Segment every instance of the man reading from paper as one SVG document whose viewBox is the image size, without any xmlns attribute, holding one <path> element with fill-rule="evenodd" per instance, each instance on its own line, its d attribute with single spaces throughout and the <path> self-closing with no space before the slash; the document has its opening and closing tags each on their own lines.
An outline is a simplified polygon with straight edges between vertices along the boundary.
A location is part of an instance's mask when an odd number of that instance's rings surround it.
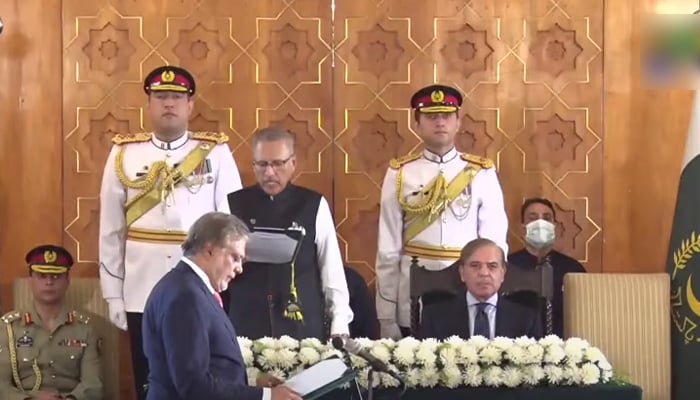
<svg viewBox="0 0 700 400">
<path fill-rule="evenodd" d="M 246 272 L 234 282 L 223 296 L 229 316 L 240 335 L 253 339 L 267 336 L 276 337 L 287 335 L 299 339 L 313 337 L 326 341 L 329 335 L 346 335 L 353 315 L 349 305 L 349 294 L 334 224 L 328 203 L 320 193 L 290 183 L 296 167 L 295 137 L 282 127 L 269 127 L 257 131 L 252 140 L 254 169 L 257 184 L 229 194 L 228 199 L 231 212 L 247 224 L 252 232 L 247 248 Z"/>
</svg>

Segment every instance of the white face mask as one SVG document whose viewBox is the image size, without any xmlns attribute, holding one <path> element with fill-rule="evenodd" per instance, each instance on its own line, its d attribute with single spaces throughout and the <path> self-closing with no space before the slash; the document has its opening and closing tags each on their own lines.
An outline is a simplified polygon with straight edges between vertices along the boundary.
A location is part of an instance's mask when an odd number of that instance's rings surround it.
<svg viewBox="0 0 700 400">
<path fill-rule="evenodd" d="M 526 224 L 526 242 L 533 247 L 540 249 L 550 246 L 554 243 L 556 235 L 555 232 L 555 225 L 547 220 L 539 219 Z"/>
</svg>

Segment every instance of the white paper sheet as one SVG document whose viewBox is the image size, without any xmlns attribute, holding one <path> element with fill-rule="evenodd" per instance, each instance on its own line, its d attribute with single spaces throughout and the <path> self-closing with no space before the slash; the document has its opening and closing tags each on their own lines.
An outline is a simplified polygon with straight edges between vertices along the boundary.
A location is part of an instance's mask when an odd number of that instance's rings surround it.
<svg viewBox="0 0 700 400">
<path fill-rule="evenodd" d="M 289 387 L 301 395 L 304 396 L 342 377 L 348 367 L 340 358 L 333 358 L 321 361 L 285 381 L 285 385 Z"/>
<path fill-rule="evenodd" d="M 254 262 L 270 264 L 286 264 L 290 263 L 293 257 L 298 241 L 290 237 L 285 233 L 262 232 L 256 231 L 251 234 L 247 243 L 246 250 L 246 258 L 248 262 Z"/>
</svg>

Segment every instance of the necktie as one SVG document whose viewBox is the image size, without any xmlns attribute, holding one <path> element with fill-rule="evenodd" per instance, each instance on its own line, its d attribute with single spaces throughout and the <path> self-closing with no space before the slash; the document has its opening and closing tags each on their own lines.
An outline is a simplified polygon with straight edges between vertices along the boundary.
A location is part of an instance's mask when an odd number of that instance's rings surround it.
<svg viewBox="0 0 700 400">
<path fill-rule="evenodd" d="M 491 339 L 488 317 L 486 313 L 486 308 L 488 305 L 488 303 L 479 303 L 475 305 L 477 309 L 475 317 L 474 328 L 473 336 L 480 335 L 488 339 Z"/>
<path fill-rule="evenodd" d="M 221 297 L 219 293 L 218 292 L 214 292 L 214 296 L 218 304 L 223 308 L 223 302 Z"/>
</svg>

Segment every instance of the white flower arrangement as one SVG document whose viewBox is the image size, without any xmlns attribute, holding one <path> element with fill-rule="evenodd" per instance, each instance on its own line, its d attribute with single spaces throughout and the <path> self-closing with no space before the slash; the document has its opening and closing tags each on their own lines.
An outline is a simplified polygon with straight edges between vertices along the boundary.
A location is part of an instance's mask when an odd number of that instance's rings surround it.
<svg viewBox="0 0 700 400">
<path fill-rule="evenodd" d="M 490 340 L 478 335 L 467 340 L 454 336 L 442 341 L 432 339 L 420 340 L 410 337 L 397 341 L 386 339 L 377 340 L 361 339 L 354 340 L 380 360 L 394 367 L 403 378 L 408 388 L 444 386 L 449 388 L 486 386 L 491 387 L 576 386 L 609 383 L 613 375 L 612 367 L 602 352 L 581 338 L 562 339 L 551 335 L 539 340 L 523 337 L 515 339 L 500 337 Z M 258 374 L 264 372 L 285 379 L 326 358 L 343 355 L 328 343 L 323 343 L 316 339 L 296 340 L 287 336 L 278 339 L 264 338 L 253 341 L 246 338 L 238 339 L 248 372 L 249 381 L 253 385 Z M 358 371 L 358 381 L 363 387 L 367 387 L 369 366 L 362 358 L 351 355 L 352 367 Z M 399 386 L 397 381 L 387 374 L 375 373 L 372 386 L 387 388 Z"/>
</svg>

